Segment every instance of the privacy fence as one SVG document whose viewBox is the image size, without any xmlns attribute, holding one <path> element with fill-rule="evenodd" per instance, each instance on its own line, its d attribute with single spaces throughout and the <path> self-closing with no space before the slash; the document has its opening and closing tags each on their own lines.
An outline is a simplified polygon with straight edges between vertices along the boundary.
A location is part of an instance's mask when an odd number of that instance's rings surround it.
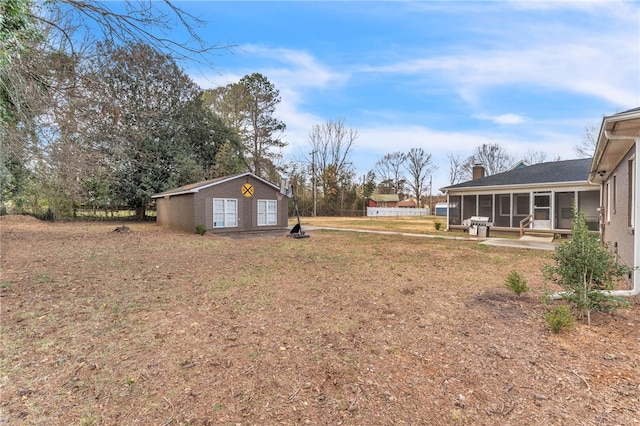
<svg viewBox="0 0 640 426">
<path fill-rule="evenodd" d="M 367 207 L 367 217 L 389 217 L 412 216 L 425 216 L 430 215 L 430 208 L 408 208 L 386 207 Z"/>
</svg>

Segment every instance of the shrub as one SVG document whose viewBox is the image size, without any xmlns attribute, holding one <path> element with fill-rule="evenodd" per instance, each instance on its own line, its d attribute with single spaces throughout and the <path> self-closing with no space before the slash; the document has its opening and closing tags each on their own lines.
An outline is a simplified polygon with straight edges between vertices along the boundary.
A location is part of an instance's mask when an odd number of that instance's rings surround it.
<svg viewBox="0 0 640 426">
<path fill-rule="evenodd" d="M 512 291 L 518 296 L 530 290 L 530 288 L 527 283 L 526 278 L 513 269 L 506 278 L 504 283 L 506 288 L 510 289 Z"/>
<path fill-rule="evenodd" d="M 575 327 L 575 318 L 572 312 L 566 305 L 562 305 L 550 310 L 547 310 L 544 315 L 544 319 L 550 327 L 552 332 L 555 334 L 557 334 L 563 331 L 572 331 Z"/>
<path fill-rule="evenodd" d="M 615 282 L 628 273 L 630 269 L 617 263 L 615 255 L 610 251 L 608 245 L 602 245 L 597 236 L 591 233 L 588 229 L 583 211 L 576 211 L 574 202 L 574 218 L 572 229 L 571 239 L 558 246 L 552 257 L 556 265 L 544 265 L 543 274 L 546 280 L 556 283 L 564 289 L 562 296 L 576 307 L 580 319 L 586 318 L 589 325 L 591 310 L 609 310 L 624 306 L 627 302 L 625 298 L 612 296 L 606 291 L 614 289 Z"/>
<path fill-rule="evenodd" d="M 45 213 L 35 214 L 33 216 L 40 220 L 47 221 L 53 221 L 55 220 L 55 216 L 51 208 L 50 209 L 49 207 Z"/>
<path fill-rule="evenodd" d="M 442 223 L 438 221 L 435 221 L 434 223 L 434 227 L 436 231 L 439 231 L 442 227 Z"/>
<path fill-rule="evenodd" d="M 200 235 L 204 235 L 206 232 L 206 226 L 202 224 L 197 224 L 195 227 L 195 233 Z"/>
</svg>

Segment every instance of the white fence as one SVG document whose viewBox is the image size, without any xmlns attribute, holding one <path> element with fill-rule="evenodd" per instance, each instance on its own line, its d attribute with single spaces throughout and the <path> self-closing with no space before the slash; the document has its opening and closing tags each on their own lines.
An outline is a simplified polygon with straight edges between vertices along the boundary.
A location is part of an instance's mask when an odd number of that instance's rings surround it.
<svg viewBox="0 0 640 426">
<path fill-rule="evenodd" d="M 387 207 L 367 207 L 367 217 L 386 217 L 415 216 L 419 216 L 430 215 L 430 210 L 428 207 L 424 208 L 409 208 Z"/>
</svg>

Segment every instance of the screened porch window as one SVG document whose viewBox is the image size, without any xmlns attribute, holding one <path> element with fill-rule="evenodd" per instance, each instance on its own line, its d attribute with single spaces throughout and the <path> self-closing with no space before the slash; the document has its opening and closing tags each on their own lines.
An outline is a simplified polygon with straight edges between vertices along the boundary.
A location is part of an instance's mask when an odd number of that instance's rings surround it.
<svg viewBox="0 0 640 426">
<path fill-rule="evenodd" d="M 480 195 L 478 202 L 478 216 L 489 217 L 489 221 L 493 221 L 493 195 Z"/>
<path fill-rule="evenodd" d="M 461 216 L 461 209 L 460 209 L 462 198 L 461 196 L 449 196 L 449 225 L 461 225 L 462 221 Z"/>
<path fill-rule="evenodd" d="M 500 195 L 500 216 L 510 216 L 510 209 L 511 211 L 510 202 L 510 194 L 506 194 L 508 195 Z"/>
<path fill-rule="evenodd" d="M 530 193 L 517 193 L 513 195 L 513 206 L 512 204 L 513 211 L 512 222 L 511 227 L 519 227 L 521 220 L 525 218 L 529 215 L 531 210 L 530 203 Z"/>
<path fill-rule="evenodd" d="M 529 194 L 514 194 L 514 215 L 519 216 L 525 216 L 529 215 L 530 209 Z"/>
</svg>

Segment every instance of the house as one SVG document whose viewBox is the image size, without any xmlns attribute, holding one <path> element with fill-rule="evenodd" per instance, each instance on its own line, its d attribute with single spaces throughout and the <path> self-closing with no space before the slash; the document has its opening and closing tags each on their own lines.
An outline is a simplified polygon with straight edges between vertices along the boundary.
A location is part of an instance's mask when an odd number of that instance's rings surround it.
<svg viewBox="0 0 640 426">
<path fill-rule="evenodd" d="M 399 202 L 399 198 L 398 194 L 374 194 L 369 197 L 368 207 L 397 207 Z"/>
<path fill-rule="evenodd" d="M 640 232 L 635 232 L 640 216 L 639 206 L 640 174 L 640 107 L 604 117 L 600 129 L 594 155 L 589 172 L 589 182 L 601 186 L 601 214 L 600 229 L 602 240 L 610 245 L 617 255 L 620 262 L 634 269 L 630 278 L 634 286 L 632 290 L 620 290 L 613 292 L 618 295 L 631 296 L 640 294 L 640 236 Z"/>
<path fill-rule="evenodd" d="M 288 197 L 281 192 L 279 187 L 251 173 L 246 173 L 195 183 L 166 191 L 152 196 L 156 203 L 157 217 L 157 224 L 183 229 L 188 232 L 194 232 L 196 225 L 203 225 L 209 233 L 285 229 L 288 225 Z"/>
<path fill-rule="evenodd" d="M 570 233 L 572 218 L 572 204 L 575 199 L 579 209 L 584 211 L 589 225 L 595 232 L 598 228 L 600 199 L 600 187 L 588 181 L 591 159 L 572 160 L 551 162 L 528 165 L 521 163 L 516 167 L 502 173 L 486 176 L 481 165 L 474 166 L 472 180 L 440 189 L 447 195 L 448 210 L 447 221 L 448 229 L 465 229 L 464 221 L 473 216 L 488 217 L 493 230 L 514 231 L 531 231 L 549 233 Z"/>
<path fill-rule="evenodd" d="M 415 197 L 410 197 L 406 199 L 398 202 L 397 207 L 404 208 L 417 208 L 418 206 Z"/>
</svg>

